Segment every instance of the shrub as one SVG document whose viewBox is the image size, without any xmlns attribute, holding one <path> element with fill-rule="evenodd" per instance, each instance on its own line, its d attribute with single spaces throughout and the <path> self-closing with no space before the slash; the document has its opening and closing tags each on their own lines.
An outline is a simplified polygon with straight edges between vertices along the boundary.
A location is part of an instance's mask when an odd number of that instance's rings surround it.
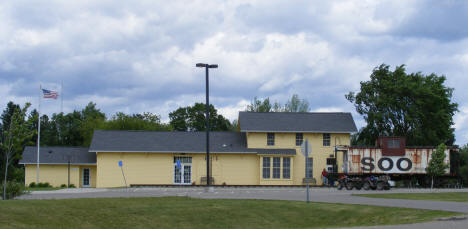
<svg viewBox="0 0 468 229">
<path fill-rule="evenodd" d="M 66 184 L 62 184 L 61 183 L 60 188 L 66 188 L 68 186 Z"/>
<path fill-rule="evenodd" d="M 73 184 L 70 184 L 70 187 L 68 188 L 75 188 L 77 187 Z"/>
<path fill-rule="evenodd" d="M 35 182 L 31 182 L 29 185 L 30 188 L 35 188 L 37 186 Z"/>
<path fill-rule="evenodd" d="M 42 183 L 41 182 L 37 184 L 37 187 L 42 188 L 47 188 L 52 187 L 48 182 Z"/>
<path fill-rule="evenodd" d="M 24 184 L 17 182 L 13 181 L 9 181 L 7 184 L 6 193 L 6 199 L 12 199 L 17 196 L 19 196 L 25 193 L 25 188 Z M 3 195 L 3 191 L 4 185 L 3 183 L 1 186 L 2 191 L 2 195 Z"/>
</svg>

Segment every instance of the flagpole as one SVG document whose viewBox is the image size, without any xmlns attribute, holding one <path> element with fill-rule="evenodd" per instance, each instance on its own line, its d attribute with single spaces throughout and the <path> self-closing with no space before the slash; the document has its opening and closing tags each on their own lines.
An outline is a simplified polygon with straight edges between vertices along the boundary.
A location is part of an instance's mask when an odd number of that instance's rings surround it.
<svg viewBox="0 0 468 229">
<path fill-rule="evenodd" d="M 63 79 L 61 82 L 61 90 L 60 94 L 61 100 L 61 113 L 63 113 Z"/>
<path fill-rule="evenodd" d="M 38 129 L 37 146 L 37 173 L 36 182 L 38 185 L 39 181 L 39 174 L 40 150 L 40 118 L 41 120 L 40 109 L 41 101 L 42 87 L 40 83 L 39 99 L 38 114 Z"/>
</svg>

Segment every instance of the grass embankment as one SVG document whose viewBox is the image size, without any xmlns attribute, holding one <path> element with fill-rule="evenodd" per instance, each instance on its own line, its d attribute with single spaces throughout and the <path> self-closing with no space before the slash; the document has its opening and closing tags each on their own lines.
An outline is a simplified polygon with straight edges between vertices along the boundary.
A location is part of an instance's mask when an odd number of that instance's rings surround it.
<svg viewBox="0 0 468 229">
<path fill-rule="evenodd" d="M 354 205 L 298 202 L 294 201 L 244 200 L 223 200 L 195 199 L 183 197 L 165 197 L 163 198 L 107 198 L 85 199 L 45 200 L 17 200 L 3 201 L 0 205 L 0 226 L 8 228 L 224 228 L 269 228 L 309 228 L 399 224 L 428 221 L 438 217 L 445 217 L 457 215 L 456 213 L 437 211 L 379 207 Z"/>
<path fill-rule="evenodd" d="M 443 201 L 464 202 L 468 202 L 468 192 L 448 192 L 444 193 L 405 193 L 383 194 L 355 194 L 355 196 L 358 196 L 374 198 L 380 198 L 401 199 L 424 200 Z"/>
</svg>

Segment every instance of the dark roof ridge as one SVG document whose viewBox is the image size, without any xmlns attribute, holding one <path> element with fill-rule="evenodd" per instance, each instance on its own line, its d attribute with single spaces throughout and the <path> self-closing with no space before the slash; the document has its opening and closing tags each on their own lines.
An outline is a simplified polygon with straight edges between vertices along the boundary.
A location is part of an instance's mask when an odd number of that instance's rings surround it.
<svg viewBox="0 0 468 229">
<path fill-rule="evenodd" d="M 40 146 L 40 148 L 88 148 L 90 147 L 84 146 Z M 37 146 L 24 146 L 27 147 L 37 148 Z"/>
<path fill-rule="evenodd" d="M 288 112 L 284 111 L 278 112 L 264 112 L 246 111 L 241 111 L 238 113 L 269 113 L 267 114 L 274 113 L 292 114 L 334 114 L 332 113 L 339 114 L 351 114 L 351 112 Z"/>
<path fill-rule="evenodd" d="M 207 131 L 175 131 L 177 130 L 171 131 L 167 131 L 149 130 L 105 130 L 97 129 L 93 131 L 104 131 L 109 132 L 113 131 L 118 132 L 152 132 L 169 133 L 204 133 Z M 228 130 L 224 131 L 210 131 L 211 133 L 213 132 L 220 133 L 240 133 L 237 131 L 233 131 Z"/>
</svg>

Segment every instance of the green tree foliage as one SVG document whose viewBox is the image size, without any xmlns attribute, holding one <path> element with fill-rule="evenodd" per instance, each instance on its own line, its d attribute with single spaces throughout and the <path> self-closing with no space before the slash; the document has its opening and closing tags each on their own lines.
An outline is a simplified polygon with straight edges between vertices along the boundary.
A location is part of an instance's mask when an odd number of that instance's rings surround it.
<svg viewBox="0 0 468 229">
<path fill-rule="evenodd" d="M 74 111 L 67 114 L 61 113 L 58 114 L 54 113 L 50 119 L 47 115 L 41 115 L 41 145 L 46 146 L 54 146 L 58 145 L 65 146 L 89 146 L 94 130 L 102 128 L 106 118 L 104 113 L 103 113 L 97 108 L 95 103 L 90 102 L 85 108 L 80 111 Z M 33 110 L 29 116 L 33 121 L 33 128 L 37 129 L 37 111 Z M 37 133 L 31 138 L 35 143 L 37 140 Z"/>
<path fill-rule="evenodd" d="M 103 128 L 110 130 L 147 130 L 156 131 L 167 130 L 165 131 L 171 130 L 171 126 L 166 124 L 161 123 L 160 116 L 147 112 L 142 114 L 138 114 L 128 115 L 121 112 L 117 112 L 110 120 L 108 120 L 105 124 Z"/>
<path fill-rule="evenodd" d="M 7 153 L 9 152 L 8 173 L 7 180 L 15 180 L 22 181 L 24 178 L 24 170 L 20 167 L 16 165 L 21 156 L 22 148 L 24 145 L 29 143 L 28 139 L 23 139 L 24 135 L 31 137 L 36 130 L 31 128 L 31 121 L 24 116 L 22 112 L 26 112 L 30 105 L 26 104 L 22 109 L 21 106 L 10 101 L 0 117 L 1 118 L 0 127 L 0 177 L 4 179 Z"/>
<path fill-rule="evenodd" d="M 431 187 L 432 189 L 434 177 L 435 178 L 444 175 L 448 166 L 444 161 L 446 156 L 445 154 L 446 146 L 446 145 L 442 143 L 438 146 L 436 150 L 432 152 L 431 157 L 431 161 L 430 159 L 429 164 L 426 168 L 426 171 L 428 175 L 432 177 L 432 182 Z"/>
<path fill-rule="evenodd" d="M 257 97 L 254 98 L 250 105 L 248 105 L 245 111 L 252 112 L 308 112 L 309 110 L 309 103 L 304 99 L 300 99 L 298 95 L 294 94 L 295 95 L 292 95 L 291 99 L 286 102 L 286 104 L 282 105 L 280 103 L 276 102 L 273 104 L 271 104 L 270 100 L 267 96 L 267 98 L 262 100 L 257 98 Z"/>
<path fill-rule="evenodd" d="M 160 122 L 160 117 L 154 114 L 148 113 L 128 115 L 121 112 L 116 113 L 112 118 L 107 120 L 105 114 L 98 109 L 95 103 L 90 102 L 85 108 L 79 111 L 77 110 L 66 114 L 62 113 L 53 113 L 50 118 L 46 115 L 41 115 L 41 146 L 89 146 L 93 135 L 95 129 L 120 130 L 171 130 L 171 126 Z M 32 110 L 28 117 L 29 122 L 28 127 L 31 130 L 37 130 L 38 111 Z M 4 120 L 8 121 L 10 110 L 17 106 L 12 103 L 4 112 L 6 117 Z M 37 131 L 30 139 L 35 145 L 37 140 Z"/>
<path fill-rule="evenodd" d="M 461 148 L 459 152 L 460 158 L 459 163 L 460 161 L 459 174 L 462 179 L 464 183 L 464 184 L 468 184 L 468 144 L 467 144 L 462 147 Z"/>
<path fill-rule="evenodd" d="M 2 170 L 1 172 L 3 180 L 3 199 L 7 198 L 6 197 L 8 175 L 8 170 L 14 170 L 19 169 L 17 166 L 17 162 L 21 157 L 21 153 L 24 147 L 33 134 L 29 128 L 28 122 L 32 121 L 26 119 L 27 115 L 27 111 L 31 105 L 28 103 L 22 108 L 19 106 L 7 106 L 7 110 L 2 114 L 2 129 L 0 135 L 0 150 L 2 158 Z"/>
<path fill-rule="evenodd" d="M 294 94 L 291 98 L 291 99 L 287 101 L 287 102 L 284 106 L 284 111 L 287 112 L 305 112 L 309 111 L 309 104 L 306 100 L 302 99 L 301 100 L 297 94 Z"/>
<path fill-rule="evenodd" d="M 94 131 L 94 130 L 99 128 L 103 126 L 106 119 L 105 114 L 102 112 L 97 108 L 95 103 L 89 102 L 87 106 L 81 111 L 80 116 L 79 115 L 81 126 L 80 124 L 79 130 L 80 134 L 83 139 L 83 141 L 82 145 L 87 146 L 89 146 L 91 142 Z"/>
<path fill-rule="evenodd" d="M 254 98 L 250 105 L 247 106 L 246 111 L 255 112 L 271 112 L 272 110 L 272 106 L 270 102 L 269 98 L 264 99 L 263 101 L 258 99 L 259 98 L 255 97 Z M 279 108 L 279 106 L 275 107 L 278 108 Z"/>
<path fill-rule="evenodd" d="M 181 131 L 205 131 L 205 112 L 206 106 L 202 103 L 195 103 L 193 106 L 181 107 L 174 111 L 169 114 L 170 123 L 174 130 Z M 209 109 L 210 121 L 210 130 L 215 131 L 226 131 L 231 129 L 231 124 L 226 118 L 219 114 L 218 115 L 217 111 L 211 103 Z"/>
<path fill-rule="evenodd" d="M 434 74 L 424 75 L 420 72 L 416 73 L 406 74 L 404 65 L 396 67 L 394 71 L 390 70 L 388 65 L 383 64 L 373 70 L 369 81 L 361 82 L 360 91 L 357 93 L 351 92 L 345 96 L 350 102 L 354 103 L 356 109 L 359 114 L 363 115 L 367 123 L 365 127 L 360 130 L 355 143 L 365 144 L 370 145 L 374 144 L 378 136 L 402 136 L 406 137 L 408 145 L 431 145 L 442 142 L 448 145 L 452 145 L 455 142 L 454 131 L 451 127 L 453 123 L 453 116 L 457 110 L 457 104 L 451 102 L 453 89 L 445 86 L 444 83 L 446 79 L 444 76 L 438 76 Z"/>
</svg>

